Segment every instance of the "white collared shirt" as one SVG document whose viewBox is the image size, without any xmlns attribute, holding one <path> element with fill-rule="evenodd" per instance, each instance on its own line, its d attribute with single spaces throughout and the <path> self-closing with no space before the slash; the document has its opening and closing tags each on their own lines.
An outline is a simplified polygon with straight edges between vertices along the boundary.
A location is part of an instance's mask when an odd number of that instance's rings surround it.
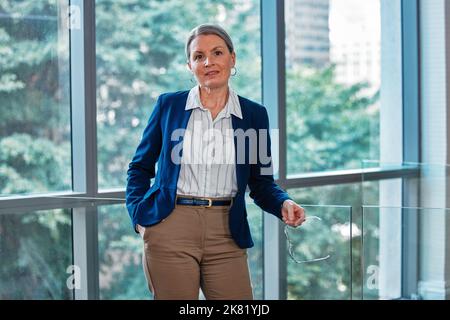
<svg viewBox="0 0 450 320">
<path fill-rule="evenodd" d="M 201 197 L 234 197 L 237 192 L 234 139 L 231 114 L 242 119 L 241 108 L 237 94 L 229 87 L 229 100 L 213 121 L 211 113 L 208 109 L 204 108 L 200 100 L 200 87 L 196 86 L 190 90 L 187 100 L 185 110 L 192 110 L 183 141 L 183 147 L 180 172 L 177 184 L 177 194 Z"/>
</svg>

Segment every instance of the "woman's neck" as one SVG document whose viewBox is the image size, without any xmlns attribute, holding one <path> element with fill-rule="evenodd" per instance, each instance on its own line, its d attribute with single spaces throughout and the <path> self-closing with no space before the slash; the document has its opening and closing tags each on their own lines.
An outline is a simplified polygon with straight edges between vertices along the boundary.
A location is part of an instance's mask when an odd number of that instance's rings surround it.
<svg viewBox="0 0 450 320">
<path fill-rule="evenodd" d="M 213 113 L 220 112 L 225 106 L 227 102 L 229 94 L 229 90 L 228 86 L 224 87 L 211 89 L 207 87 L 200 87 L 200 99 L 204 107 L 208 109 Z"/>
</svg>

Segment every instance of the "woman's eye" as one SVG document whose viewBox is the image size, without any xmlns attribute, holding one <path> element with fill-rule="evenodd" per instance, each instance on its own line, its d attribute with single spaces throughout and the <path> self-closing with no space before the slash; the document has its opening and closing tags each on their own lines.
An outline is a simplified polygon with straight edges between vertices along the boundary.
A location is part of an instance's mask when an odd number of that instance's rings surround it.
<svg viewBox="0 0 450 320">
<path fill-rule="evenodd" d="M 202 58 L 202 55 L 196 55 L 194 58 L 194 60 L 197 60 Z"/>
<path fill-rule="evenodd" d="M 220 55 L 223 53 L 220 51 L 216 51 L 215 53 L 216 55 Z"/>
</svg>

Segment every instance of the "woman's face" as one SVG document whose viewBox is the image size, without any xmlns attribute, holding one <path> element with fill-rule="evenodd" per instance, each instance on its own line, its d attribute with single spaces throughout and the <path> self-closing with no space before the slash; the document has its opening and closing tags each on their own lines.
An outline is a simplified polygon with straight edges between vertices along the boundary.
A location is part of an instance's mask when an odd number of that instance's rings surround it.
<svg viewBox="0 0 450 320">
<path fill-rule="evenodd" d="M 228 85 L 231 69 L 235 64 L 235 53 L 230 53 L 224 40 L 218 36 L 214 35 L 199 35 L 190 43 L 190 58 L 188 64 L 189 68 L 193 73 L 201 87 L 208 87 L 212 89 L 223 87 Z"/>
</svg>

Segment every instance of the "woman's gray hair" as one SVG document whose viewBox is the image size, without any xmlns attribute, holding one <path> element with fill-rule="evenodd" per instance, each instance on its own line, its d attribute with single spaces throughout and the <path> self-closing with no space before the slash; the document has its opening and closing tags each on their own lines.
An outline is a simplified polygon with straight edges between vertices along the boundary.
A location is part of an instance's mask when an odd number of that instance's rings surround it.
<svg viewBox="0 0 450 320">
<path fill-rule="evenodd" d="M 227 32 L 223 28 L 218 25 L 212 24 L 203 24 L 196 27 L 191 31 L 187 40 L 185 49 L 186 53 L 187 60 L 190 61 L 190 46 L 192 41 L 197 37 L 201 35 L 215 35 L 221 38 L 226 44 L 230 53 L 234 53 L 234 47 L 231 38 Z"/>
</svg>

